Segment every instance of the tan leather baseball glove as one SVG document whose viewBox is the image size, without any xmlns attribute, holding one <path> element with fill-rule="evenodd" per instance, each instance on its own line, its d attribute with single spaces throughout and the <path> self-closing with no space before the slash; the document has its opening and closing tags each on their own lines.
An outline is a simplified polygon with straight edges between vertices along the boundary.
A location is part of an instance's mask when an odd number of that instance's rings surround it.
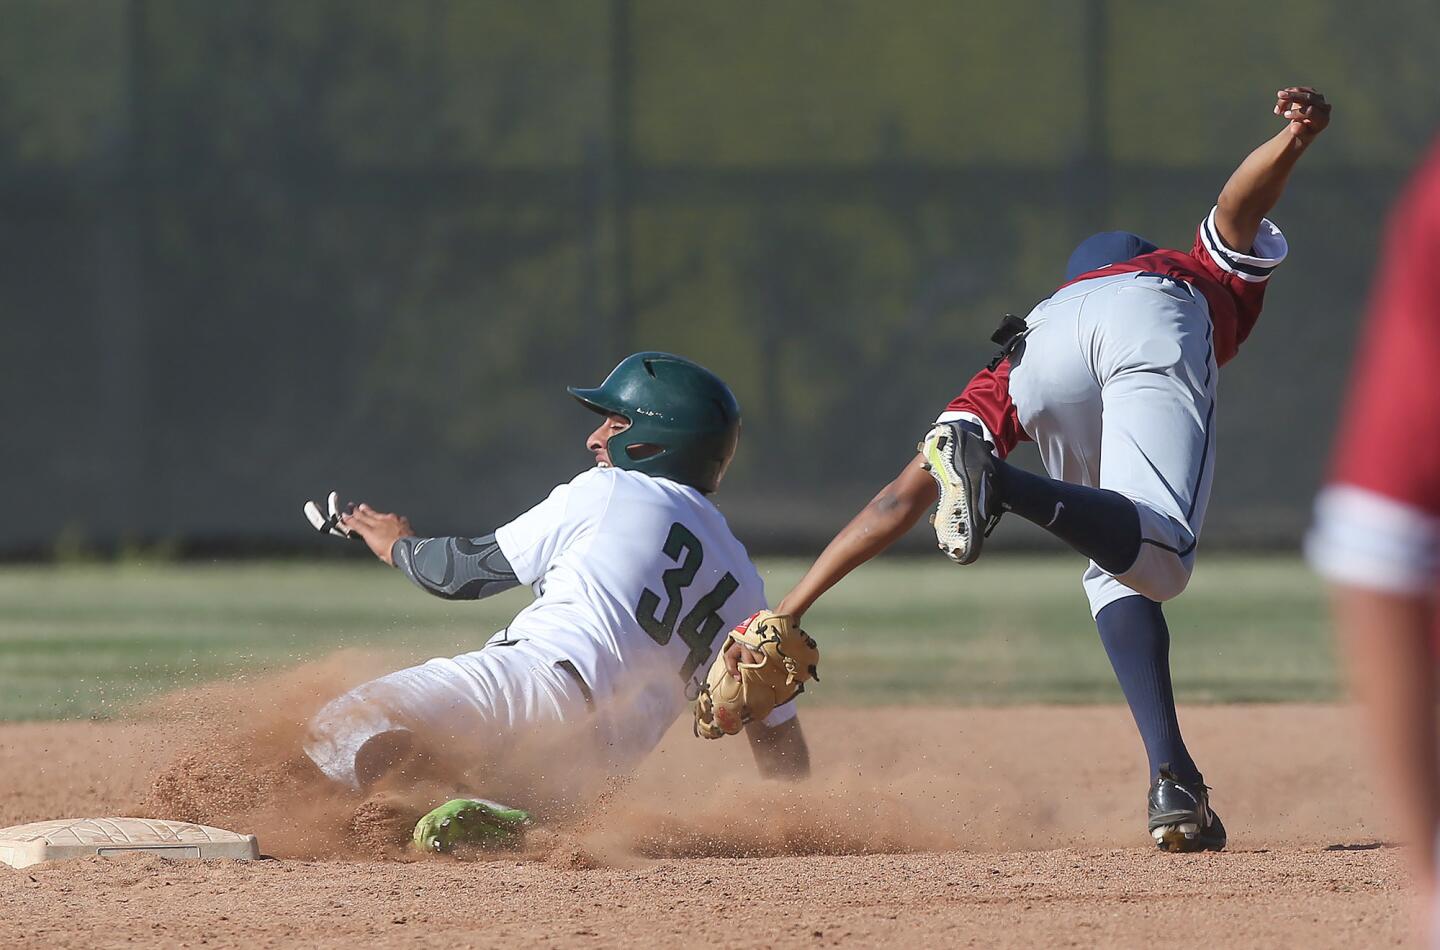
<svg viewBox="0 0 1440 950">
<path fill-rule="evenodd" d="M 762 609 L 729 633 L 707 676 L 707 680 L 693 706 L 695 735 L 713 739 L 738 733 L 746 723 L 764 719 L 776 707 L 793 700 L 804 688 L 805 681 L 818 680 L 817 670 L 819 654 L 817 643 L 787 616 Z M 739 663 L 740 680 L 733 678 L 726 668 L 724 654 L 734 641 L 761 655 L 760 663 Z"/>
</svg>

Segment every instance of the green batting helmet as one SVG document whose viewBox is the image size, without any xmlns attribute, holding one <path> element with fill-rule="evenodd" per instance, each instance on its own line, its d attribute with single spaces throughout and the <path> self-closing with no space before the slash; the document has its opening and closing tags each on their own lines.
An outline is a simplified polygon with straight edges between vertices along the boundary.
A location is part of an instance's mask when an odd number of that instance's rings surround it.
<svg viewBox="0 0 1440 950">
<path fill-rule="evenodd" d="M 582 405 L 600 414 L 619 414 L 630 420 L 630 427 L 610 438 L 606 448 L 615 467 L 670 479 L 710 493 L 716 490 L 736 450 L 741 423 L 739 406 L 729 387 L 714 373 L 685 358 L 662 352 L 642 352 L 631 355 L 618 364 L 599 387 L 591 389 L 567 388 Z"/>
</svg>

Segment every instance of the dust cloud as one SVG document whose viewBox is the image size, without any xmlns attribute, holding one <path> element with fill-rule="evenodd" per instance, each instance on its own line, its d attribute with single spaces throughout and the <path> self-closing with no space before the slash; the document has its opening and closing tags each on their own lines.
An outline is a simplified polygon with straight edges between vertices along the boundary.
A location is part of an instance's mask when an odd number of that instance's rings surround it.
<svg viewBox="0 0 1440 950">
<path fill-rule="evenodd" d="M 970 709 L 801 707 L 814 765 L 811 778 L 794 784 L 760 779 L 744 737 L 696 740 L 684 716 L 633 774 L 617 777 L 587 763 L 585 734 L 537 734 L 467 768 L 436 769 L 426 760 L 400 767 L 368 795 L 351 794 L 325 780 L 300 750 L 305 725 L 319 707 L 353 685 L 394 668 L 392 658 L 349 651 L 289 671 L 172 693 L 136 712 L 149 730 L 162 729 L 167 756 L 138 807 L 142 815 L 194 821 L 258 834 L 264 851 L 278 857 L 425 860 L 408 847 L 412 826 L 424 812 L 453 797 L 475 794 L 528 809 L 537 817 L 521 857 L 568 867 L 621 867 L 650 859 L 966 851 L 1027 851 L 1066 847 L 1134 847 L 1149 844 L 1144 831 L 1145 760 L 1124 707 Z M 1373 839 L 1374 800 L 1347 742 L 1348 716 L 1336 707 L 1229 706 L 1199 710 L 1191 744 L 1206 765 L 1215 805 L 1232 827 L 1233 844 L 1267 844 Z"/>
<path fill-rule="evenodd" d="M 742 736 L 707 742 L 689 736 L 688 722 L 678 723 L 659 751 L 632 776 L 614 776 L 586 760 L 583 735 L 535 733 L 497 759 L 438 773 L 433 760 L 404 764 L 364 796 L 327 781 L 300 749 L 307 724 L 324 702 L 391 668 L 382 655 L 346 651 L 287 671 L 178 691 L 147 703 L 132 714 L 162 725 L 174 754 L 135 809 L 142 814 L 258 833 L 265 851 L 278 857 L 407 859 L 413 823 L 430 808 L 458 795 L 478 795 L 528 808 L 538 819 L 526 845 L 526 856 L 572 866 L 612 865 L 654 857 L 837 854 L 946 850 L 976 841 L 966 830 L 978 804 L 956 801 L 954 772 L 850 756 L 820 764 L 809 780 L 793 784 L 760 779 Z"/>
</svg>

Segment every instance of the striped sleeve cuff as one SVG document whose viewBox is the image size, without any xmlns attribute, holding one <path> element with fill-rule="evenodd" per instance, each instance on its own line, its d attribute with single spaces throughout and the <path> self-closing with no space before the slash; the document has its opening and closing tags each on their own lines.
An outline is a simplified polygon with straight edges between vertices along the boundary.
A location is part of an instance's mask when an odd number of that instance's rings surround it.
<svg viewBox="0 0 1440 950">
<path fill-rule="evenodd" d="M 1262 221 L 1250 254 L 1241 253 L 1229 247 L 1221 240 L 1215 225 L 1216 208 L 1213 208 L 1200 227 L 1203 245 L 1215 263 L 1221 270 L 1246 282 L 1259 283 L 1266 281 L 1275 268 L 1284 260 L 1288 253 L 1288 243 L 1279 228 L 1267 218 Z"/>
<path fill-rule="evenodd" d="M 1324 490 L 1317 499 L 1315 523 L 1305 541 L 1305 552 L 1312 567 L 1329 581 L 1390 593 L 1405 594 L 1430 594 L 1440 585 L 1440 518 L 1378 493 L 1347 485 L 1335 485 Z"/>
</svg>

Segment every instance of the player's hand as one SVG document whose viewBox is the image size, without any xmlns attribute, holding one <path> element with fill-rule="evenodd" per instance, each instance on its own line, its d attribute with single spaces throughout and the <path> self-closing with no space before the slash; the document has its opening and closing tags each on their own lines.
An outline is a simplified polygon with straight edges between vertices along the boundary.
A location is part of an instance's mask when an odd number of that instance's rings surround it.
<svg viewBox="0 0 1440 950">
<path fill-rule="evenodd" d="M 725 664 L 728 674 L 738 682 L 741 678 L 739 664 L 743 663 L 754 665 L 763 662 L 763 655 L 738 642 L 732 641 L 723 654 Z"/>
<path fill-rule="evenodd" d="M 328 497 L 326 509 L 322 511 L 321 507 L 313 500 L 306 502 L 303 507 L 304 514 L 315 529 L 322 534 L 348 539 L 354 539 L 352 535 L 339 526 L 340 519 L 352 509 L 354 505 L 347 505 L 342 511 L 336 491 L 330 491 Z"/>
<path fill-rule="evenodd" d="M 737 681 L 741 679 L 739 664 L 757 664 L 763 662 L 763 656 L 757 652 L 737 642 L 732 641 L 722 654 L 727 671 L 731 677 Z M 786 601 L 776 607 L 776 612 L 789 614 L 794 622 L 798 627 L 803 613 L 786 610 Z"/>
<path fill-rule="evenodd" d="M 818 681 L 819 648 L 817 643 L 787 615 L 761 609 L 738 625 L 728 634 L 722 653 L 710 666 L 692 704 L 694 732 L 697 737 L 715 739 L 738 733 L 749 721 L 763 722 L 774 709 L 795 699 L 809 681 Z M 737 643 L 748 649 L 732 651 L 731 646 Z"/>
<path fill-rule="evenodd" d="M 1277 92 L 1277 100 L 1273 113 L 1289 121 L 1289 133 L 1306 146 L 1328 126 L 1332 107 L 1323 94 L 1311 87 L 1302 86 L 1285 88 Z"/>
<path fill-rule="evenodd" d="M 339 526 L 344 530 L 361 538 L 378 558 L 388 565 L 393 565 L 391 550 L 395 542 L 403 537 L 412 536 L 414 532 L 407 518 L 397 514 L 378 512 L 362 502 L 351 511 L 340 517 Z"/>
</svg>

